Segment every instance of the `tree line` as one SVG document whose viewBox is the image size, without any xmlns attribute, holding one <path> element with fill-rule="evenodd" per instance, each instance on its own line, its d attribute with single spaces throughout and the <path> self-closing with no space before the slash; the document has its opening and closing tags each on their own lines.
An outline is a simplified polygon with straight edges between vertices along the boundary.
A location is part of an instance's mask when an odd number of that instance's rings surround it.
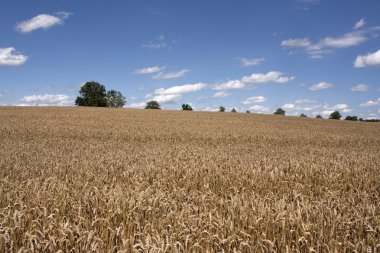
<svg viewBox="0 0 380 253">
<path fill-rule="evenodd" d="M 126 98 L 122 94 L 120 91 L 112 90 L 106 91 L 105 86 L 97 82 L 91 81 L 92 82 L 87 82 L 81 87 L 79 93 L 81 94 L 76 99 L 75 104 L 79 106 L 101 107 L 122 108 L 127 102 Z M 346 116 L 345 120 L 354 121 L 380 122 L 380 119 L 367 119 L 365 120 L 356 116 Z M 161 109 L 160 104 L 156 101 L 153 100 L 146 103 L 145 109 Z M 329 115 L 329 119 L 341 120 L 342 116 L 338 111 L 334 111 Z M 182 110 L 187 111 L 193 111 L 192 105 L 188 104 L 182 104 Z M 276 115 L 284 115 L 287 113 L 282 108 L 278 108 L 274 113 Z M 219 106 L 219 112 L 225 112 L 227 109 L 223 106 Z M 237 112 L 236 108 L 232 108 L 231 112 L 235 113 Z M 299 116 L 307 118 L 308 116 L 303 113 Z M 316 118 L 324 118 L 320 115 L 317 115 Z M 251 113 L 248 109 L 245 113 Z"/>
</svg>

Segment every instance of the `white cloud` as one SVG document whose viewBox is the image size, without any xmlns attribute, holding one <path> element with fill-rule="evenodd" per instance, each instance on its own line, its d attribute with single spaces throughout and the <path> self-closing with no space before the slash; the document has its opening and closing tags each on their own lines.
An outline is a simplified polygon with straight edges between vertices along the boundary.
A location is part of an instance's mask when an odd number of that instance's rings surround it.
<svg viewBox="0 0 380 253">
<path fill-rule="evenodd" d="M 243 66 L 246 67 L 259 65 L 262 62 L 266 60 L 263 58 L 250 58 L 252 59 L 246 58 L 238 58 Z"/>
<path fill-rule="evenodd" d="M 141 74 L 139 75 L 146 74 L 150 74 L 159 72 L 167 68 L 165 67 L 167 66 L 155 66 L 153 67 L 149 67 L 135 70 L 134 73 L 135 74 Z"/>
<path fill-rule="evenodd" d="M 331 107 L 327 107 L 327 106 L 325 107 L 331 110 L 344 110 L 349 109 L 348 105 L 346 104 L 337 104 Z"/>
<path fill-rule="evenodd" d="M 360 107 L 364 107 L 373 106 L 380 105 L 380 98 L 376 99 L 378 100 L 372 100 L 366 101 L 366 102 L 359 105 Z"/>
<path fill-rule="evenodd" d="M 362 68 L 367 66 L 371 66 L 380 65 L 380 50 L 377 51 L 373 53 L 370 53 L 366 55 L 359 55 L 356 59 L 354 65 L 357 68 Z"/>
<path fill-rule="evenodd" d="M 369 85 L 365 84 L 359 84 L 351 88 L 351 91 L 356 92 L 365 92 L 369 90 Z"/>
<path fill-rule="evenodd" d="M 251 106 L 250 109 L 251 111 L 260 112 L 267 112 L 269 111 L 269 107 L 260 105 L 253 105 L 255 106 Z"/>
<path fill-rule="evenodd" d="M 315 103 L 318 101 L 314 99 L 300 99 L 298 100 L 296 100 L 295 103 L 296 104 L 313 103 Z"/>
<path fill-rule="evenodd" d="M 358 30 L 344 34 L 341 36 L 336 37 L 332 37 L 328 36 L 324 38 L 319 40 L 319 42 L 313 42 L 308 38 L 299 38 L 283 40 L 280 45 L 290 49 L 302 49 L 308 54 L 310 58 L 321 58 L 327 54 L 333 53 L 335 48 L 344 48 L 349 47 L 356 46 L 370 39 L 370 36 L 374 37 L 378 35 L 374 31 L 379 29 L 370 28 L 365 30 Z"/>
<path fill-rule="evenodd" d="M 232 81 L 227 81 L 227 82 L 214 85 L 213 89 L 218 90 L 222 90 L 237 89 L 241 89 L 245 88 L 245 84 L 239 80 L 230 80 Z"/>
<path fill-rule="evenodd" d="M 21 32 L 22 33 L 28 33 L 33 31 L 37 29 L 47 29 L 53 26 L 63 24 L 65 19 L 66 19 L 72 14 L 70 13 L 64 12 L 60 12 L 55 15 L 41 14 L 29 20 L 24 21 L 17 24 L 16 27 L 17 31 Z"/>
<path fill-rule="evenodd" d="M 160 79 L 158 80 L 165 79 L 172 79 L 182 77 L 186 75 L 186 73 L 190 72 L 191 71 L 187 69 L 183 69 L 183 70 L 177 72 L 165 73 L 161 72 L 151 78 L 156 79 Z"/>
<path fill-rule="evenodd" d="M 300 39 L 293 39 L 283 40 L 281 43 L 282 46 L 292 48 L 306 48 L 310 46 L 311 44 L 309 38 L 304 38 Z"/>
<path fill-rule="evenodd" d="M 159 103 L 166 104 L 170 104 L 177 103 L 182 97 L 182 95 L 180 94 L 166 94 L 162 95 L 158 95 L 154 96 L 151 100 L 156 101 Z"/>
<path fill-rule="evenodd" d="M 231 95 L 232 94 L 225 91 L 219 91 L 221 92 L 216 92 L 213 96 L 213 98 L 224 98 Z"/>
<path fill-rule="evenodd" d="M 127 107 L 134 108 L 138 108 L 140 109 L 145 108 L 146 104 L 146 102 L 139 102 L 135 103 L 132 103 L 128 105 L 127 103 Z"/>
<path fill-rule="evenodd" d="M 309 90 L 314 91 L 316 91 L 326 89 L 332 88 L 334 86 L 330 83 L 325 82 L 321 82 L 316 84 L 315 84 L 309 87 Z"/>
<path fill-rule="evenodd" d="M 23 102 L 28 103 L 28 105 L 51 105 L 62 106 L 73 105 L 73 101 L 71 100 L 69 96 L 61 94 L 51 95 L 53 94 L 46 94 L 42 95 L 35 95 L 25 96 L 20 100 Z"/>
<path fill-rule="evenodd" d="M 246 105 L 249 105 L 257 103 L 262 103 L 268 100 L 263 96 L 252 96 L 254 97 L 249 97 L 245 100 L 242 103 Z"/>
<path fill-rule="evenodd" d="M 275 71 L 271 71 L 265 74 L 257 73 L 255 73 L 249 76 L 246 76 L 242 78 L 242 82 L 246 83 L 257 84 L 272 82 L 279 83 L 285 83 L 290 81 L 294 79 L 294 77 L 289 77 L 283 76 L 283 73 Z"/>
<path fill-rule="evenodd" d="M 0 65 L 9 66 L 16 66 L 23 65 L 28 59 L 28 57 L 19 53 L 15 52 L 15 48 L 11 47 L 9 48 L 0 48 Z"/>
<path fill-rule="evenodd" d="M 173 95 L 186 93 L 199 91 L 207 87 L 207 84 L 203 83 L 197 83 L 195 84 L 189 84 L 178 86 L 174 86 L 167 89 L 162 88 L 155 90 L 154 94 L 165 95 Z"/>
<path fill-rule="evenodd" d="M 359 20 L 355 25 L 353 29 L 356 30 L 362 28 L 366 23 L 364 18 L 363 18 Z"/>
<path fill-rule="evenodd" d="M 282 108 L 287 110 L 291 110 L 296 108 L 295 104 L 293 104 L 289 103 L 291 104 L 286 104 L 282 106 Z"/>
</svg>

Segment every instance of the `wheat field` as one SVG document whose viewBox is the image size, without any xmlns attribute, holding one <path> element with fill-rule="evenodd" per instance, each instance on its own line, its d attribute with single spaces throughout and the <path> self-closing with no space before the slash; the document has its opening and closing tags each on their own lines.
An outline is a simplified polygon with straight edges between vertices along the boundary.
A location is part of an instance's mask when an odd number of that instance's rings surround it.
<svg viewBox="0 0 380 253">
<path fill-rule="evenodd" d="M 380 125 L 376 123 L 355 122 L 252 114 L 94 108 L 30 107 L 0 107 L 0 252 L 380 252 Z"/>
</svg>

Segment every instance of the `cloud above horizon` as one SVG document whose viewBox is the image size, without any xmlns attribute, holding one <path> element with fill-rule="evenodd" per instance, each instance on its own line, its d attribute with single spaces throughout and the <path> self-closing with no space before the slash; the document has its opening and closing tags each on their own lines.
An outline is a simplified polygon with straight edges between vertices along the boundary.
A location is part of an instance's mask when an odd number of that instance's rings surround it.
<svg viewBox="0 0 380 253">
<path fill-rule="evenodd" d="M 359 55 L 356 59 L 354 63 L 355 68 L 363 68 L 369 66 L 375 66 L 380 65 L 380 48 L 379 50 L 373 53 L 369 53 L 366 55 Z"/>
<path fill-rule="evenodd" d="M 317 83 L 309 87 L 309 90 L 312 91 L 317 91 L 331 88 L 334 86 L 330 83 L 324 82 L 319 82 L 321 83 Z"/>
<path fill-rule="evenodd" d="M 153 67 L 149 67 L 140 69 L 136 69 L 134 72 L 134 74 L 143 75 L 147 74 L 151 74 L 156 73 L 162 71 L 166 69 L 166 66 L 155 66 Z"/>
<path fill-rule="evenodd" d="M 168 73 L 160 72 L 152 77 L 152 79 L 161 80 L 168 79 L 172 79 L 182 77 L 186 75 L 186 74 L 191 71 L 187 69 L 183 69 L 177 72 L 172 72 Z"/>
<path fill-rule="evenodd" d="M 21 104 L 23 105 L 44 106 L 64 106 L 73 105 L 73 101 L 71 99 L 68 95 L 60 94 L 46 94 L 42 95 L 33 95 L 25 96 L 20 100 L 28 104 Z"/>
<path fill-rule="evenodd" d="M 59 12 L 54 15 L 45 14 L 41 14 L 34 17 L 29 20 L 26 20 L 21 22 L 16 25 L 16 30 L 22 33 L 29 33 L 35 30 L 39 29 L 43 29 L 45 30 L 53 26 L 63 24 L 65 19 L 67 19 L 73 13 L 63 12 Z"/>
<path fill-rule="evenodd" d="M 0 48 L 0 65 L 7 66 L 19 66 L 24 64 L 28 59 L 28 57 L 20 53 L 17 53 L 15 49 L 16 48 L 10 47 L 8 48 Z"/>
</svg>

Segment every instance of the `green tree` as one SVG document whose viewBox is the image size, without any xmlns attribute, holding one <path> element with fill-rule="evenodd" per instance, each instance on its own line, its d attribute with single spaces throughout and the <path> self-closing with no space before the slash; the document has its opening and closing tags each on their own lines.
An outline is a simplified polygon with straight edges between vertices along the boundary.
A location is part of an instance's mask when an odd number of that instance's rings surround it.
<svg viewBox="0 0 380 253">
<path fill-rule="evenodd" d="M 331 113 L 329 117 L 329 119 L 331 119 L 340 120 L 342 116 L 341 115 L 338 111 L 335 111 Z"/>
<path fill-rule="evenodd" d="M 285 110 L 281 109 L 283 108 L 279 108 L 273 113 L 276 115 L 285 115 Z"/>
<path fill-rule="evenodd" d="M 231 112 L 236 113 L 238 111 L 234 108 L 232 108 Z"/>
<path fill-rule="evenodd" d="M 356 116 L 346 116 L 345 120 L 354 121 L 358 121 L 358 117 Z"/>
<path fill-rule="evenodd" d="M 182 110 L 192 111 L 193 110 L 191 106 L 192 105 L 187 104 L 182 104 Z"/>
<path fill-rule="evenodd" d="M 103 107 L 107 107 L 106 91 L 104 85 L 102 85 L 96 82 L 92 81 L 91 82 L 87 82 L 81 87 L 79 93 L 81 94 L 77 98 L 75 102 L 76 105 L 81 106 Z"/>
<path fill-rule="evenodd" d="M 109 92 L 108 90 L 106 95 L 107 103 L 108 107 L 116 108 L 120 108 L 123 107 L 126 103 L 126 98 L 123 96 L 121 92 L 113 90 L 110 90 Z"/>
<path fill-rule="evenodd" d="M 220 106 L 219 108 L 219 112 L 225 112 L 225 107 L 224 106 Z"/>
<path fill-rule="evenodd" d="M 316 118 L 320 119 L 324 118 L 320 115 L 317 115 Z"/>
<path fill-rule="evenodd" d="M 161 109 L 160 104 L 156 101 L 151 101 L 147 102 L 145 109 Z"/>
<path fill-rule="evenodd" d="M 251 113 L 250 110 L 247 110 L 246 113 L 249 113 L 247 114 Z"/>
<path fill-rule="evenodd" d="M 299 116 L 301 117 L 303 117 L 307 118 L 307 115 L 303 113 Z"/>
</svg>

